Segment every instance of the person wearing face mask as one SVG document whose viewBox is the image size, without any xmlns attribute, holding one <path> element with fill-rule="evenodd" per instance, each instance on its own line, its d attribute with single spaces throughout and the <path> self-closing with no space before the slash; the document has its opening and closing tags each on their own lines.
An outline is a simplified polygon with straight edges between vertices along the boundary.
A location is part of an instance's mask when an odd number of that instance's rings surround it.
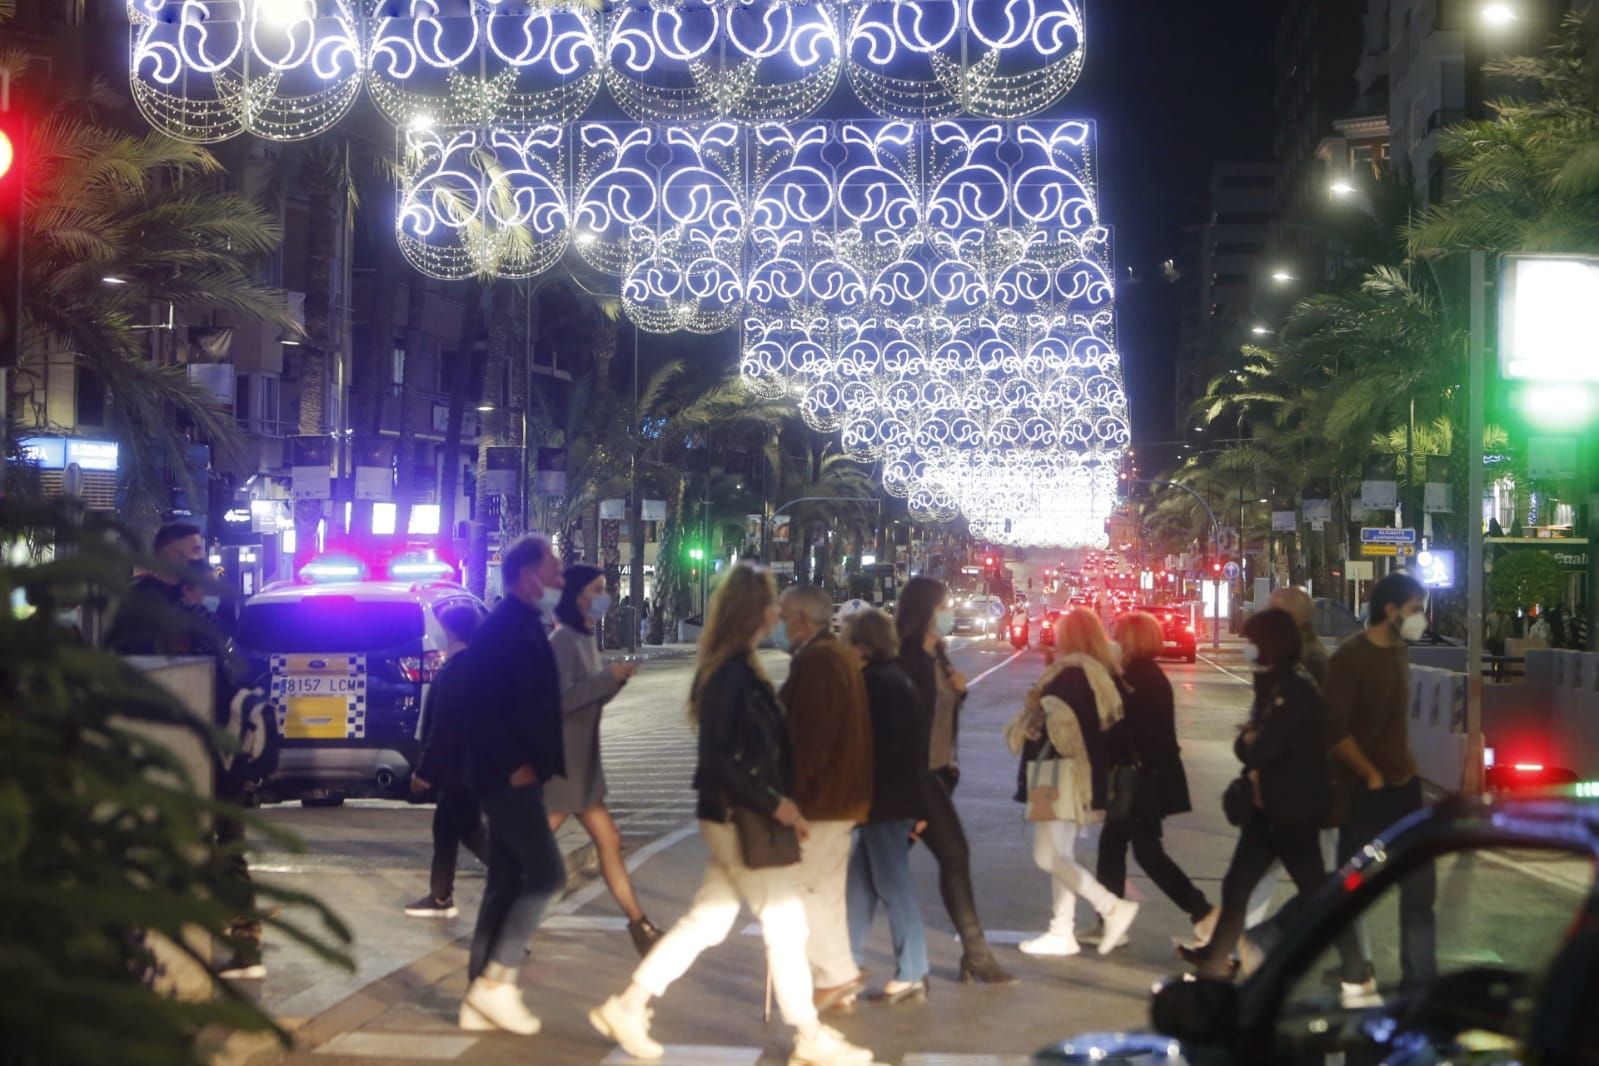
<svg viewBox="0 0 1599 1066">
<path fill-rule="evenodd" d="M 1345 862 L 1394 823 L 1424 806 L 1422 787 L 1408 737 L 1410 682 L 1407 644 L 1420 640 L 1426 631 L 1426 589 L 1412 576 L 1398 571 L 1383 578 L 1372 588 L 1367 629 L 1346 639 L 1331 658 L 1325 695 L 1329 710 L 1373 765 L 1375 772 L 1361 780 L 1346 764 L 1339 771 L 1349 797 L 1349 810 L 1338 837 L 1338 862 Z M 1400 958 L 1405 985 L 1417 987 L 1436 976 L 1435 877 L 1429 863 L 1400 882 Z"/>
<path fill-rule="evenodd" d="M 894 618 L 900 643 L 899 664 L 918 690 L 924 718 L 932 722 L 929 750 L 929 772 L 926 778 L 926 824 L 920 835 L 938 863 L 940 891 L 946 910 L 960 937 L 963 949 L 960 973 L 962 981 L 1002 985 L 1016 983 L 1016 978 L 1000 966 L 989 947 L 977 910 L 970 869 L 970 847 L 952 796 L 960 777 L 957 760 L 960 709 L 966 695 L 967 679 L 951 664 L 944 650 L 944 638 L 953 630 L 954 615 L 944 583 L 920 575 L 911 579 L 900 593 Z"/>
<path fill-rule="evenodd" d="M 1327 874 L 1317 837 L 1333 798 L 1326 741 L 1326 708 L 1312 678 L 1300 667 L 1301 639 L 1296 621 L 1284 610 L 1268 609 L 1250 617 L 1243 630 L 1248 643 L 1245 658 L 1255 665 L 1254 698 L 1250 716 L 1234 747 L 1254 797 L 1222 884 L 1221 913 L 1206 947 L 1180 950 L 1182 957 L 1195 964 L 1202 976 L 1225 978 L 1231 974 L 1231 955 L 1243 930 L 1250 893 L 1275 860 L 1280 861 L 1302 894 L 1317 889 Z M 1351 1005 L 1375 992 L 1353 928 L 1347 926 L 1338 939 L 1342 1001 Z"/>
<path fill-rule="evenodd" d="M 465 737 L 468 783 L 487 816 L 490 840 L 487 880 L 471 944 L 468 972 L 470 983 L 460 1009 L 459 1023 L 464 1030 L 498 1029 L 525 1035 L 537 1034 L 542 1024 L 528 1009 L 517 984 L 527 944 L 552 898 L 565 887 L 565 866 L 549 824 L 542 792 L 547 783 L 565 774 L 561 687 L 544 622 L 559 603 L 564 582 L 560 561 L 547 537 L 532 533 L 517 540 L 504 552 L 502 566 L 505 596 L 479 630 L 470 654 L 472 667 Z"/>
<path fill-rule="evenodd" d="M 552 831 L 558 830 L 569 816 L 575 815 L 596 846 L 602 875 L 610 892 L 627 917 L 629 934 L 641 958 L 663 934 L 645 915 L 638 902 L 623 859 L 621 835 L 605 804 L 606 788 L 600 745 L 600 712 L 638 670 L 637 664 L 622 662 L 602 664 L 593 629 L 594 624 L 604 617 L 610 605 L 604 572 L 595 566 L 579 564 L 566 568 L 561 598 L 554 613 L 560 624 L 550 639 L 561 683 L 566 774 L 546 786 L 544 798 Z"/>
</svg>

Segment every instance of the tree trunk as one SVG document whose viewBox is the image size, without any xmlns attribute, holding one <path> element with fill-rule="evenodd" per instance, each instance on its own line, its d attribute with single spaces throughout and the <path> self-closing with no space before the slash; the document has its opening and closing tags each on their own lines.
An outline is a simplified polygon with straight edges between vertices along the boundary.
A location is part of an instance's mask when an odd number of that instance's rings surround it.
<svg viewBox="0 0 1599 1066">
<path fill-rule="evenodd" d="M 415 501 L 417 481 L 414 404 L 417 393 L 425 339 L 422 324 L 425 317 L 428 292 L 427 279 L 412 271 L 407 278 L 407 300 L 403 376 L 398 397 L 396 459 L 397 470 L 396 533 L 402 542 L 408 533 L 411 510 Z"/>
<path fill-rule="evenodd" d="M 511 336 L 511 310 L 510 299 L 514 294 L 510 286 L 503 283 L 491 284 L 487 295 L 489 307 L 487 347 L 481 403 L 494 409 L 482 415 L 477 462 L 477 475 L 479 487 L 476 520 L 488 522 L 491 529 L 504 529 L 504 514 L 512 501 L 509 495 L 502 494 L 500 501 L 501 511 L 499 522 L 487 514 L 485 506 L 487 497 L 482 488 L 487 472 L 488 448 L 505 444 L 508 438 L 508 424 L 512 419 L 505 388 Z"/>
<path fill-rule="evenodd" d="M 303 435 L 321 435 L 331 431 L 327 422 L 328 358 L 334 346 L 331 331 L 332 278 L 341 202 L 338 157 L 322 147 L 306 158 L 301 175 L 308 201 L 306 284 L 304 307 L 306 337 L 298 353 L 300 360 L 299 432 Z M 304 500 L 295 504 L 296 548 L 294 567 L 295 573 L 316 554 L 316 530 L 323 514 L 323 500 Z M 342 515 L 334 514 L 335 524 L 342 521 Z M 335 485 L 333 495 L 336 500 L 340 493 Z"/>
<path fill-rule="evenodd" d="M 390 387 L 394 331 L 394 293 L 397 251 L 389 243 L 379 252 L 374 281 L 374 300 L 371 321 L 363 344 L 357 347 L 354 354 L 351 407 L 351 425 L 357 436 L 372 439 L 381 436 L 383 399 Z M 351 532 L 369 536 L 372 532 L 373 501 L 354 499 Z"/>
<path fill-rule="evenodd" d="M 484 294 L 481 284 L 474 280 L 466 283 L 460 337 L 451 376 L 451 393 L 440 483 L 440 545 L 447 558 L 455 558 L 456 509 L 461 467 L 464 420 L 468 403 L 481 394 L 483 371 L 487 353 L 486 338 L 483 334 Z"/>
<path fill-rule="evenodd" d="M 649 642 L 658 645 L 676 635 L 678 622 L 688 616 L 690 609 L 687 575 L 683 560 L 686 544 L 683 518 L 686 478 L 679 475 L 668 488 L 667 511 L 664 534 L 660 539 L 657 558 L 654 604 L 650 622 Z"/>
</svg>

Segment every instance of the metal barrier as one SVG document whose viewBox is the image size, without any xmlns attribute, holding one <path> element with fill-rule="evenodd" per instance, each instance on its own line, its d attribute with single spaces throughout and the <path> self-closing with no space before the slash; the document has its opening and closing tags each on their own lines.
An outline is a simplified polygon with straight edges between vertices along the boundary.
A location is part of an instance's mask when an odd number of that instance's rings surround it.
<svg viewBox="0 0 1599 1066">
<path fill-rule="evenodd" d="M 1450 792 L 1459 790 L 1462 784 L 1467 748 L 1466 725 L 1466 677 L 1464 673 L 1422 666 L 1412 666 L 1410 672 L 1409 742 L 1421 775 L 1429 783 Z"/>
</svg>

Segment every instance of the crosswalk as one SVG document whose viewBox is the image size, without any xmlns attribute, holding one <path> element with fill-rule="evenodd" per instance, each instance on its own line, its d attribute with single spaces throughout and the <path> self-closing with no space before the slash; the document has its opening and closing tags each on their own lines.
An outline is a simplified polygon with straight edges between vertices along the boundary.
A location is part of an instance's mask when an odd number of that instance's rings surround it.
<svg viewBox="0 0 1599 1066">
<path fill-rule="evenodd" d="M 456 1061 L 472 1050 L 482 1038 L 461 1035 L 414 1032 L 368 1032 L 343 1033 L 316 1049 L 313 1054 L 320 1056 L 371 1060 L 392 1063 L 407 1062 Z M 666 1045 L 664 1058 L 657 1060 L 657 1066 L 760 1066 L 767 1050 L 761 1047 L 701 1045 Z M 962 1053 L 912 1052 L 880 1066 L 1027 1066 L 1029 1059 L 1024 1056 Z M 613 1049 L 598 1061 L 598 1066 L 633 1066 L 638 1062 L 619 1049 Z"/>
<path fill-rule="evenodd" d="M 621 727 L 610 731 L 602 721 L 601 746 L 605 762 L 608 789 L 607 804 L 625 837 L 655 837 L 692 821 L 697 801 L 691 784 L 696 762 L 696 740 L 690 725 L 679 715 L 672 719 L 644 729 Z"/>
</svg>

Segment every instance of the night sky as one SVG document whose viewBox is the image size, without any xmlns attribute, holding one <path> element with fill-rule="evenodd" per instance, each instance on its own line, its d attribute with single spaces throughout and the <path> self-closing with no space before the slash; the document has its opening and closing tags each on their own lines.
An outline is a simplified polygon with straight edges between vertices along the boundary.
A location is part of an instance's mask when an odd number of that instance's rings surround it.
<svg viewBox="0 0 1599 1066">
<path fill-rule="evenodd" d="M 1113 227 L 1118 276 L 1119 339 L 1132 404 L 1135 440 L 1143 442 L 1171 439 L 1173 363 L 1178 331 L 1178 289 L 1162 280 L 1160 263 L 1178 255 L 1182 227 L 1204 222 L 1210 168 L 1213 161 L 1270 160 L 1273 125 L 1272 32 L 1283 0 L 1227 0 L 1223 3 L 1199 3 L 1186 0 L 1087 0 L 1088 55 L 1084 75 L 1057 113 L 1097 120 L 1103 213 Z M 1182 264 L 1191 281 L 1196 264 Z M 1129 285 L 1129 267 L 1138 281 Z"/>
</svg>

